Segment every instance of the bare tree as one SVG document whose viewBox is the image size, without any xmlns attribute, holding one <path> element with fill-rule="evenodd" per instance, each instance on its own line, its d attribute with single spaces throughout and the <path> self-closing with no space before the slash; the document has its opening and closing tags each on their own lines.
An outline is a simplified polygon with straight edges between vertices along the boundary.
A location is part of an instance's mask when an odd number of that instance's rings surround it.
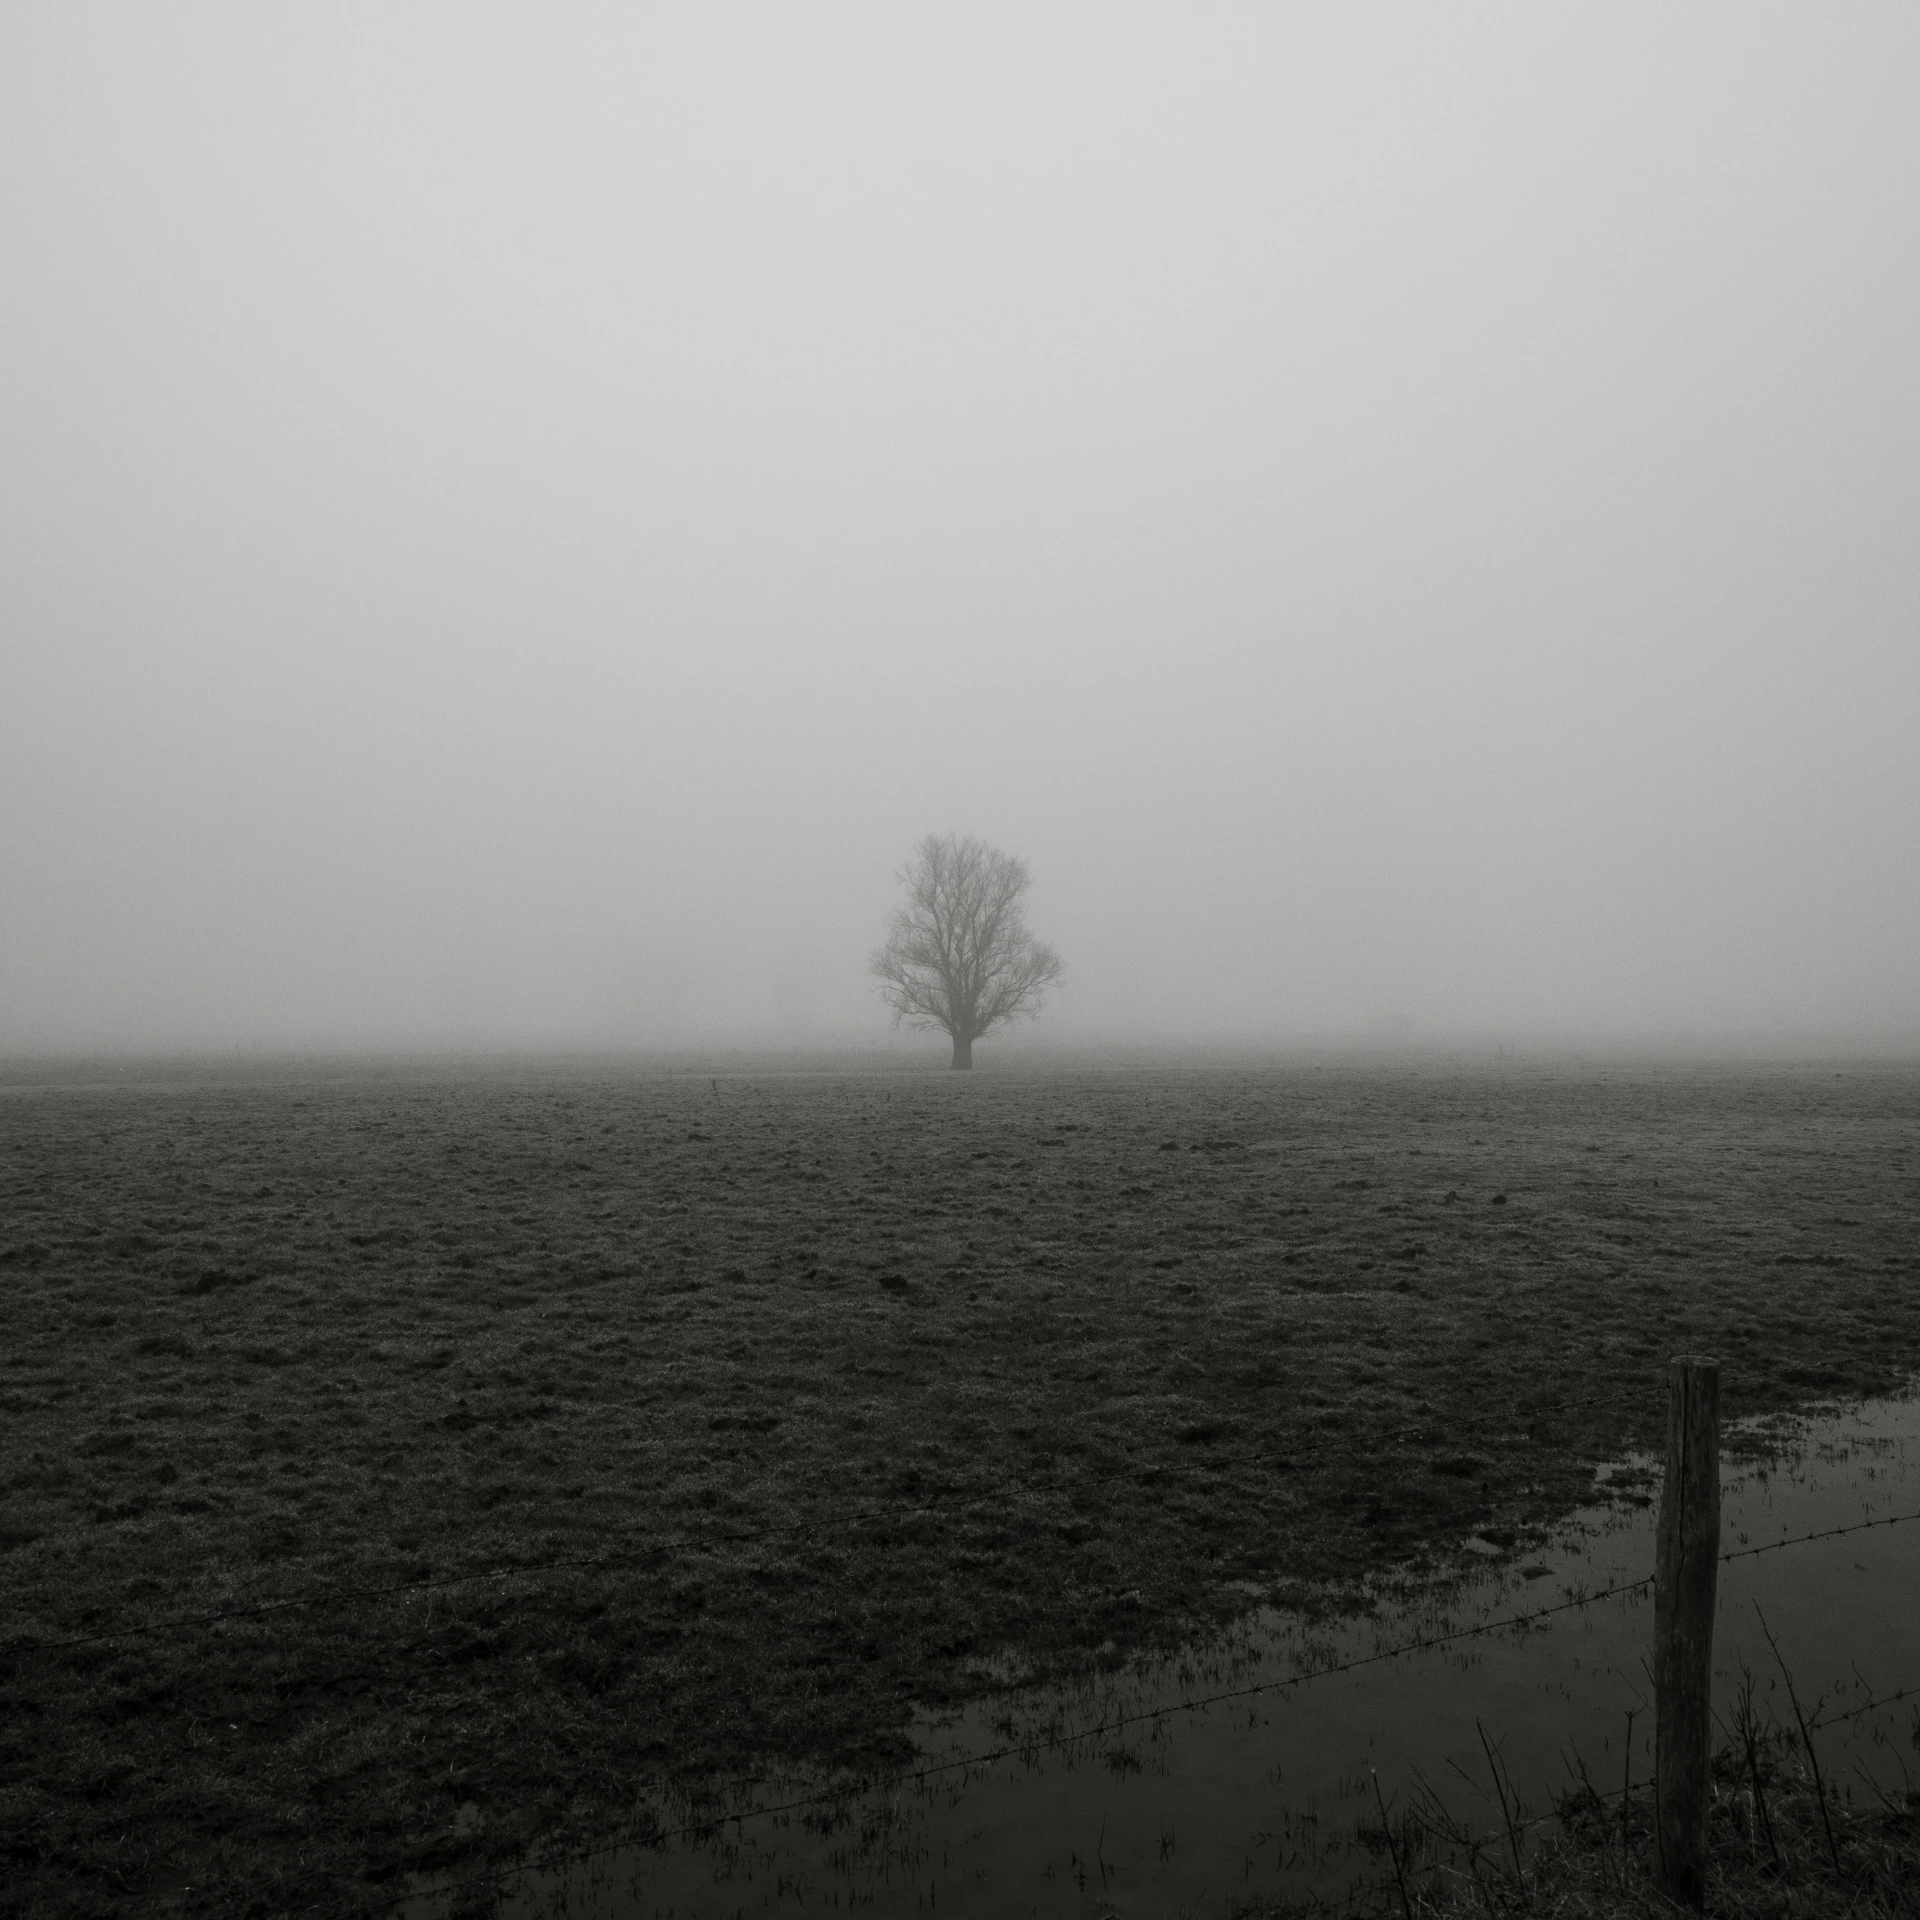
<svg viewBox="0 0 1920 1920">
<path fill-rule="evenodd" d="M 972 1042 L 1008 1020 L 1036 1014 L 1047 989 L 1063 978 L 1062 962 L 1052 946 L 1035 940 L 1023 923 L 1020 900 L 1031 883 L 1026 863 L 970 837 L 928 835 L 900 875 L 908 901 L 894 913 L 885 942 L 873 953 L 870 970 L 883 984 L 881 994 L 897 1018 L 920 1028 L 945 1030 L 952 1039 L 952 1069 L 970 1069 Z"/>
</svg>

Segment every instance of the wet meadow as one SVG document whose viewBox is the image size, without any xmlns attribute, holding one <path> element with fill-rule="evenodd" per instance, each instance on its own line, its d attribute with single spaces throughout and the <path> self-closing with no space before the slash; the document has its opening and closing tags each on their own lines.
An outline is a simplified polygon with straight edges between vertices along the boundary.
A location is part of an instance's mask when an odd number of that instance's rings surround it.
<svg viewBox="0 0 1920 1920">
<path fill-rule="evenodd" d="M 957 1076 L 884 1059 L 834 1062 L 13 1062 L 0 1078 L 0 1913 L 380 1911 L 418 1876 L 622 1837 L 644 1839 L 667 1797 L 721 1796 L 776 1765 L 865 1778 L 912 1755 L 915 1718 L 1049 1681 L 1086 1679 L 1273 1606 L 1335 1609 L 1366 1582 L 1524 1548 L 1592 1492 L 1594 1467 L 1657 1438 L 1671 1352 L 1718 1354 L 1728 1419 L 1894 1388 L 1920 1364 L 1920 1070 L 1906 1067 L 1415 1060 L 1006 1065 Z"/>
</svg>

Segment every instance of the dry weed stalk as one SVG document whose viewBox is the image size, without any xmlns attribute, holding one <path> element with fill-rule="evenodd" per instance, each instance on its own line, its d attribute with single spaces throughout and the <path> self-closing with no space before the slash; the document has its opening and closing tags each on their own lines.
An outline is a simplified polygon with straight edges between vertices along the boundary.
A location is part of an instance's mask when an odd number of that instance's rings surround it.
<svg viewBox="0 0 1920 1920">
<path fill-rule="evenodd" d="M 1750 1676 L 1735 1708 L 1732 1743 L 1716 1756 L 1709 1820 L 1706 1913 L 1752 1920 L 1910 1920 L 1920 1913 L 1920 1788 L 1893 1795 L 1876 1786 L 1858 1800 L 1840 1793 L 1817 1772 L 1801 1726 L 1761 1726 L 1754 1711 Z M 1681 1914 L 1656 1888 L 1651 1794 L 1643 1788 L 1611 1806 L 1579 1766 L 1580 1782 L 1558 1805 L 1558 1831 L 1540 1836 L 1527 1855 L 1525 1880 L 1517 1873 L 1511 1832 L 1505 1858 L 1483 1858 L 1480 1848 L 1459 1847 L 1455 1863 L 1430 1873 L 1406 1903 L 1417 1920 L 1457 1920 L 1482 1913 L 1494 1920 L 1530 1915 L 1536 1920 L 1652 1920 Z M 1912 1736 L 1920 1749 L 1920 1718 Z"/>
</svg>

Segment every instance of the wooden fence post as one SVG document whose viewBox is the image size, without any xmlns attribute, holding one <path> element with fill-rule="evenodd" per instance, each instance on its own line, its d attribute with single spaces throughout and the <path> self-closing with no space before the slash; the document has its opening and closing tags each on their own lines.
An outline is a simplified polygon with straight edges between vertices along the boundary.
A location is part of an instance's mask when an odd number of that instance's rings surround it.
<svg viewBox="0 0 1920 1920">
<path fill-rule="evenodd" d="M 1682 1357 L 1671 1364 L 1666 1469 L 1659 1512 L 1655 1596 L 1656 1788 L 1657 1884 L 1670 1898 L 1695 1908 L 1702 1906 L 1705 1881 L 1713 1630 L 1719 1554 L 1718 1363 Z"/>
</svg>

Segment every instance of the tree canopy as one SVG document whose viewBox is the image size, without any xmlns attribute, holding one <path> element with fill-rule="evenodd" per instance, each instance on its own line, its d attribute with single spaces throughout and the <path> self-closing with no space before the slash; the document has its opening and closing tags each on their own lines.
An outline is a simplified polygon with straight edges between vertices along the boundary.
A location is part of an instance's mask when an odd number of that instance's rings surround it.
<svg viewBox="0 0 1920 1920">
<path fill-rule="evenodd" d="M 1047 990 L 1063 978 L 1063 964 L 1053 946 L 1035 939 L 1024 924 L 1021 901 L 1031 883 L 1026 863 L 970 836 L 928 835 L 899 876 L 908 897 L 890 921 L 887 938 L 872 956 L 870 971 L 882 982 L 882 996 L 899 1020 L 920 1028 L 944 1030 L 953 1040 L 952 1068 L 970 1069 L 972 1043 L 1007 1021 L 1036 1014 Z"/>
</svg>

